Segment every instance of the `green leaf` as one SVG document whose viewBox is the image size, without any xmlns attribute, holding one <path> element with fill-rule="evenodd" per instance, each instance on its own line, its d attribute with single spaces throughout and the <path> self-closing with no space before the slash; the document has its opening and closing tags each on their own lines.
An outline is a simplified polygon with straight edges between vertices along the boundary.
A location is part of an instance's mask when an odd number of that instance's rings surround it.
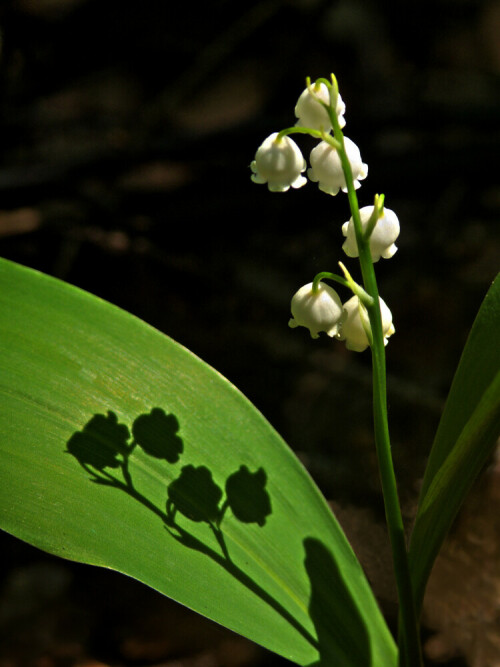
<svg viewBox="0 0 500 667">
<path fill-rule="evenodd" d="M 114 569 L 135 578 L 300 665 L 396 665 L 396 647 L 359 564 L 323 497 L 294 455 L 259 412 L 224 378 L 181 346 L 134 317 L 101 300 L 55 279 L 2 260 L 0 264 L 0 335 L 2 354 L 0 377 L 0 526 L 17 537 L 59 556 Z"/>
<path fill-rule="evenodd" d="M 421 605 L 427 581 L 434 561 L 460 507 L 471 486 L 493 451 L 500 431 L 500 347 L 498 339 L 500 328 L 500 274 L 491 287 L 482 304 L 471 331 L 458 366 L 436 434 L 423 481 L 417 514 L 410 542 L 410 565 L 418 610 Z"/>
</svg>

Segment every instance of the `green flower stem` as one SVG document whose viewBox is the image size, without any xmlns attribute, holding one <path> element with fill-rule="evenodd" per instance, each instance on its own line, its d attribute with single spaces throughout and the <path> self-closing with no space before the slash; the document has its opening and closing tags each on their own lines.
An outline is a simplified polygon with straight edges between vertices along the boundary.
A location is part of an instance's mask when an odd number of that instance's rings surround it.
<svg viewBox="0 0 500 667">
<path fill-rule="evenodd" d="M 347 269 L 343 263 L 339 261 L 338 263 L 344 274 L 346 278 L 347 285 L 351 290 L 358 298 L 362 304 L 368 307 L 373 305 L 374 300 L 359 284 L 355 282 Z"/>
<path fill-rule="evenodd" d="M 349 287 L 348 281 L 344 278 L 333 273 L 329 272 L 320 272 L 314 277 L 312 285 L 312 290 L 315 294 L 318 290 L 319 282 L 325 279 L 328 279 L 337 282 L 345 287 Z"/>
<path fill-rule="evenodd" d="M 306 134 L 318 139 L 322 140 L 326 140 L 332 147 L 336 149 L 340 149 L 340 143 L 335 140 L 331 135 L 324 132 L 324 131 L 306 127 L 298 126 L 293 126 L 284 129 L 279 132 L 275 140 L 275 141 L 279 141 L 285 136 L 293 134 Z"/>
<path fill-rule="evenodd" d="M 373 298 L 364 290 L 362 286 L 355 282 L 350 275 L 343 263 L 339 261 L 339 265 L 344 273 L 345 277 L 329 272 L 319 272 L 314 278 L 312 284 L 312 292 L 317 293 L 320 282 L 326 279 L 334 281 L 351 290 L 360 300 L 363 304 L 369 306 L 373 304 L 374 302 Z"/>
<path fill-rule="evenodd" d="M 393 559 L 400 611 L 401 626 L 400 665 L 407 667 L 422 667 L 421 646 L 408 560 L 408 555 L 392 457 L 388 425 L 387 406 L 385 350 L 379 302 L 378 288 L 369 246 L 369 239 L 365 238 L 362 228 L 356 192 L 354 186 L 351 167 L 345 150 L 344 139 L 336 114 L 336 103 L 338 92 L 336 81 L 332 76 L 333 85 L 331 93 L 332 103 L 328 109 L 336 141 L 342 146 L 338 151 L 345 177 L 350 207 L 354 225 L 364 286 L 369 295 L 374 299 L 374 303 L 367 307 L 373 338 L 371 347 L 372 355 L 374 433 L 388 529 Z"/>
</svg>

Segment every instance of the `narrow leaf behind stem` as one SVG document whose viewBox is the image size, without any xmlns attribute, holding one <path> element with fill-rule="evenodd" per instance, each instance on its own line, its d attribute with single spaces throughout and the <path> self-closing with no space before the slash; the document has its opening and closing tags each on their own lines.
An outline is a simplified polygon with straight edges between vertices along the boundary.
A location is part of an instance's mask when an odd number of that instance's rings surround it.
<svg viewBox="0 0 500 667">
<path fill-rule="evenodd" d="M 410 564 L 417 608 L 421 606 L 428 577 L 437 554 L 468 491 L 490 456 L 496 444 L 500 428 L 500 348 L 498 344 L 498 332 L 500 328 L 500 274 L 490 288 L 477 315 L 460 360 L 437 431 L 424 476 L 417 513 L 410 543 Z"/>
</svg>

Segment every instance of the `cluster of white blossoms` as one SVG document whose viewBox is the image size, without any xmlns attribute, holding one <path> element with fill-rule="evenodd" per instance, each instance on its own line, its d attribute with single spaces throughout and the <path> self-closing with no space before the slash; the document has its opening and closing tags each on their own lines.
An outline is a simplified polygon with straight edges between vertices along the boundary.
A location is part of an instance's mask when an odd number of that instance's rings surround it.
<svg viewBox="0 0 500 667">
<path fill-rule="evenodd" d="M 299 188 L 306 184 L 307 180 L 302 174 L 306 171 L 307 166 L 299 147 L 289 136 L 273 133 L 260 146 L 250 166 L 253 172 L 251 178 L 256 183 L 267 184 L 270 191 L 284 192 L 291 188 Z M 310 152 L 310 167 L 306 172 L 310 180 L 318 183 L 320 190 L 335 196 L 341 188 L 346 193 L 347 188 L 341 162 L 337 151 L 327 140 L 323 140 Z M 321 103 L 329 105 L 330 101 L 330 92 L 324 83 L 318 83 L 311 87 L 307 87 L 300 96 L 295 108 L 295 114 L 298 119 L 296 126 L 314 130 L 328 136 L 332 129 L 331 121 L 325 108 Z M 345 136 L 344 141 L 356 188 L 360 187 L 359 181 L 367 177 L 368 167 L 362 160 L 359 149 L 353 141 Z M 337 96 L 336 112 L 340 127 L 345 127 L 345 106 L 340 95 Z"/>
<path fill-rule="evenodd" d="M 324 332 L 329 336 L 338 340 L 345 341 L 347 349 L 358 352 L 362 352 L 370 345 L 371 329 L 367 310 L 356 294 L 343 304 L 339 296 L 335 290 L 320 281 L 315 291 L 311 282 L 299 289 L 293 297 L 291 303 L 291 311 L 293 316 L 288 323 L 290 327 L 304 326 L 309 329 L 312 338 L 319 338 L 319 332 Z M 388 343 L 388 338 L 395 332 L 391 311 L 380 297 L 379 302 L 384 340 L 384 344 Z"/>
<path fill-rule="evenodd" d="M 317 182 L 320 190 L 331 195 L 348 191 L 345 175 L 339 150 L 343 149 L 350 166 L 354 189 L 358 189 L 368 172 L 368 166 L 362 162 L 360 151 L 354 142 L 340 132 L 342 144 L 336 136 L 331 122 L 337 118 L 337 131 L 345 126 L 345 104 L 337 90 L 320 80 L 304 89 L 295 106 L 296 125 L 292 128 L 271 134 L 259 147 L 251 164 L 252 180 L 256 183 L 267 184 L 270 191 L 281 192 L 299 188 L 307 183 L 306 172 L 310 181 Z M 361 352 L 372 344 L 372 336 L 370 322 L 366 304 L 356 294 L 343 304 L 336 291 L 317 279 L 300 288 L 292 298 L 290 327 L 305 326 L 313 338 L 318 338 L 320 331 L 345 342 L 348 349 Z M 379 204 L 377 198 L 374 205 L 360 208 L 358 226 L 368 242 L 372 261 L 392 257 L 397 250 L 395 243 L 400 231 L 399 221 L 395 213 Z M 342 247 L 348 257 L 359 257 L 355 223 L 352 217 L 341 226 L 345 241 Z M 308 134 L 321 140 L 311 151 L 309 168 L 298 146 L 288 135 L 295 132 Z M 395 331 L 391 312 L 381 298 L 379 302 L 384 344 Z"/>
</svg>

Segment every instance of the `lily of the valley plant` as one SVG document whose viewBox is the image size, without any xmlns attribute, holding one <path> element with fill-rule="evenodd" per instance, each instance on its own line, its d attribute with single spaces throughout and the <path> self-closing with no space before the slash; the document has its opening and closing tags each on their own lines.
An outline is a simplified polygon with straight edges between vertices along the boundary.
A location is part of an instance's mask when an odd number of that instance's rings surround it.
<svg viewBox="0 0 500 667">
<path fill-rule="evenodd" d="M 342 248 L 349 258 L 359 258 L 363 285 L 356 283 L 343 263 L 339 262 L 343 275 L 327 272 L 318 273 L 312 281 L 299 289 L 292 298 L 290 327 L 308 327 L 312 338 L 318 338 L 320 332 L 345 343 L 349 350 L 361 352 L 370 347 L 373 359 L 374 407 L 375 440 L 400 606 L 400 647 L 402 664 L 418 667 L 422 662 L 418 622 L 410 575 L 407 549 L 391 454 L 386 402 L 385 353 L 384 348 L 395 331 L 390 308 L 379 295 L 373 263 L 382 258 L 389 259 L 398 251 L 395 243 L 401 230 L 396 212 L 384 207 L 385 195 L 375 195 L 373 205 L 359 208 L 356 192 L 368 173 L 368 166 L 363 161 L 358 146 L 343 133 L 346 107 L 339 93 L 336 78 L 332 75 L 331 80 L 319 79 L 314 83 L 309 80 L 295 107 L 296 125 L 271 134 L 260 146 L 251 165 L 254 183 L 267 184 L 270 191 L 283 192 L 304 186 L 307 182 L 304 172 L 325 194 L 336 195 L 341 191 L 347 193 L 352 217 L 339 228 L 345 238 Z M 310 168 L 291 134 L 307 134 L 318 140 L 309 157 Z M 344 287 L 347 295 L 343 303 L 339 295 L 325 280 L 336 282 Z"/>
<path fill-rule="evenodd" d="M 493 452 L 500 427 L 500 279 L 495 280 L 483 302 L 466 343 L 429 455 L 410 539 L 406 542 L 391 455 L 387 414 L 385 351 L 395 331 L 390 305 L 379 294 L 373 263 L 394 256 L 400 228 L 397 214 L 385 206 L 384 195 L 374 195 L 372 205 L 359 209 L 356 191 L 364 184 L 369 171 L 355 142 L 343 135 L 346 108 L 333 77 L 308 82 L 295 107 L 297 124 L 270 135 L 256 152 L 251 179 L 278 193 L 314 182 L 324 194 L 347 193 L 352 216 L 338 225 L 339 255 L 348 263 L 358 257 L 361 279 L 339 260 L 340 272 L 321 271 L 291 297 L 290 328 L 305 327 L 314 340 L 323 334 L 356 353 L 371 353 L 373 372 L 373 410 L 374 434 L 399 601 L 399 627 L 396 634 L 389 629 L 362 568 L 328 504 L 296 456 L 258 410 L 225 378 L 174 340 L 120 309 L 69 284 L 0 258 L 0 433 L 0 528 L 51 554 L 120 571 L 303 667 L 422 667 L 419 620 L 426 583 L 440 548 L 469 489 Z M 308 134 L 318 141 L 307 162 L 292 135 Z"/>
</svg>

